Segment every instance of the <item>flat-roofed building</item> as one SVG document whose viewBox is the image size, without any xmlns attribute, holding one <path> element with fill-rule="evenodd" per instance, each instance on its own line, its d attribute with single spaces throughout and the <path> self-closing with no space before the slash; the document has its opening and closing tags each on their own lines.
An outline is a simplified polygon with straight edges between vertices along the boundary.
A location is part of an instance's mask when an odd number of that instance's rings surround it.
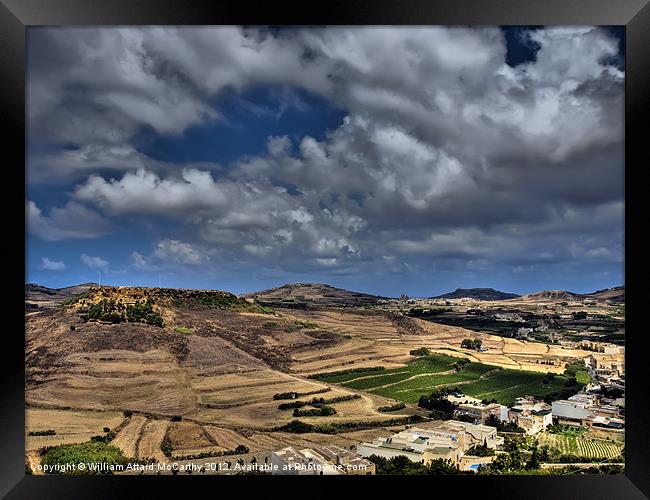
<svg viewBox="0 0 650 500">
<path fill-rule="evenodd" d="M 543 430 L 547 427 L 552 424 L 552 406 L 546 403 L 537 401 L 530 396 L 525 398 L 517 398 L 515 405 L 510 408 L 508 412 L 508 420 L 515 423 L 520 427 L 524 429 L 527 434 L 534 434 Z"/>
<path fill-rule="evenodd" d="M 357 454 L 338 446 L 329 446 L 299 449 L 288 447 L 272 452 L 271 457 L 272 474 L 279 475 L 370 475 L 375 474 L 375 464 Z"/>
<path fill-rule="evenodd" d="M 625 368 L 624 351 L 619 353 L 609 354 L 594 353 L 590 355 L 588 359 L 588 364 L 592 369 L 594 374 L 599 381 L 606 382 L 620 379 L 625 373 Z"/>
<path fill-rule="evenodd" d="M 424 426 L 413 427 L 384 438 L 378 438 L 370 442 L 363 443 L 357 446 L 357 452 L 364 457 L 375 455 L 387 458 L 403 456 L 414 462 L 427 464 L 436 459 L 444 459 L 449 460 L 456 465 L 460 465 L 460 460 L 469 448 L 475 445 L 485 445 L 491 448 L 496 448 L 503 444 L 503 438 L 498 436 L 496 428 L 472 423 L 451 420 L 447 421 L 430 422 Z"/>
<path fill-rule="evenodd" d="M 410 428 L 386 438 L 378 438 L 370 442 L 363 443 L 357 446 L 357 452 L 364 457 L 375 455 L 386 458 L 393 458 L 399 456 L 405 456 L 412 461 L 427 464 L 436 459 L 446 459 L 457 465 L 462 454 L 462 447 L 457 436 L 451 433 L 441 432 L 418 428 Z"/>
<path fill-rule="evenodd" d="M 554 422 L 558 423 L 562 423 L 570 425 L 591 426 L 591 423 L 595 415 L 591 411 L 587 409 L 588 405 L 579 401 L 563 400 L 560 400 L 552 402 L 552 417 Z"/>
<path fill-rule="evenodd" d="M 485 404 L 478 401 L 472 401 L 465 403 L 460 403 L 454 413 L 454 417 L 462 416 L 466 416 L 474 419 L 474 422 L 485 424 L 487 420 L 490 416 L 494 416 L 501 421 L 502 412 L 502 408 L 506 408 L 504 406 L 497 403 L 489 403 Z"/>
</svg>

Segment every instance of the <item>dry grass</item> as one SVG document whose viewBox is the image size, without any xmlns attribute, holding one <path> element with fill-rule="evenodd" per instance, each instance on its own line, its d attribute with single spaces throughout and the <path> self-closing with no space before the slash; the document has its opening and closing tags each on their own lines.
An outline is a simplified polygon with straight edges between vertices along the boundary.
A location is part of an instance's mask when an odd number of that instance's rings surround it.
<svg viewBox="0 0 650 500">
<path fill-rule="evenodd" d="M 138 458 L 153 458 L 161 462 L 164 462 L 166 458 L 162 452 L 160 446 L 161 443 L 169 426 L 170 422 L 166 420 L 149 420 L 146 423 L 142 431 L 142 436 L 138 446 L 137 454 Z"/>
<path fill-rule="evenodd" d="M 26 432 L 53 430 L 57 433 L 53 436 L 26 436 L 26 450 L 35 450 L 47 446 L 84 442 L 96 435 L 102 435 L 104 426 L 112 429 L 118 426 L 124 418 L 120 412 L 102 412 L 31 408 L 26 408 Z"/>
<path fill-rule="evenodd" d="M 143 416 L 137 415 L 133 415 L 125 426 L 121 428 L 116 437 L 111 442 L 111 444 L 120 448 L 126 457 L 136 457 L 138 444 L 142 432 L 148 419 Z"/>
</svg>

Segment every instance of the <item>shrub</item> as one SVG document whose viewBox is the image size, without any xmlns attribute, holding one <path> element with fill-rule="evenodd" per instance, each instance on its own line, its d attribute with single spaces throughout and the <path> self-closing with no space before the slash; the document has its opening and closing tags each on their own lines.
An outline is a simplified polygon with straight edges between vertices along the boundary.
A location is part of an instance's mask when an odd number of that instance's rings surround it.
<svg viewBox="0 0 650 500">
<path fill-rule="evenodd" d="M 103 435 L 92 436 L 90 439 L 91 442 L 105 443 L 109 443 L 111 441 L 116 437 L 116 433 L 114 431 L 110 431 Z"/>
<path fill-rule="evenodd" d="M 192 334 L 193 332 L 194 331 L 190 328 L 186 327 L 176 327 L 175 330 L 176 332 L 186 334 Z"/>
<path fill-rule="evenodd" d="M 55 431 L 51 429 L 47 429 L 49 430 L 41 431 L 31 431 L 27 434 L 30 436 L 45 436 L 56 435 L 56 431 Z"/>
<path fill-rule="evenodd" d="M 178 422 L 182 420 L 182 417 L 177 415 L 175 415 L 170 418 L 170 421 L 174 422 Z"/>
<path fill-rule="evenodd" d="M 274 394 L 273 399 L 278 400 L 295 399 L 299 397 L 328 392 L 330 389 L 330 387 L 324 387 L 326 388 L 305 392 L 296 392 L 294 391 Z"/>
<path fill-rule="evenodd" d="M 397 403 L 395 404 L 386 406 L 382 406 L 377 408 L 377 411 L 382 412 L 389 412 L 403 409 L 406 407 L 405 403 Z"/>
<path fill-rule="evenodd" d="M 310 401 L 296 401 L 288 403 L 283 403 L 278 406 L 278 409 L 282 410 L 289 409 L 300 408 L 304 406 L 310 405 L 316 407 L 320 407 L 324 405 L 352 400 L 361 398 L 361 396 L 357 394 L 353 394 L 351 395 L 345 395 L 327 399 L 323 398 L 314 398 Z"/>
<path fill-rule="evenodd" d="M 293 416 L 297 417 L 302 416 L 328 416 L 333 415 L 337 413 L 333 407 L 325 405 L 319 406 L 321 407 L 306 410 L 294 409 Z"/>
<path fill-rule="evenodd" d="M 173 448 L 171 441 L 168 436 L 165 436 L 161 442 L 160 447 L 161 450 L 166 457 L 170 457 L 172 456 Z"/>
<path fill-rule="evenodd" d="M 431 353 L 428 348 L 424 347 L 421 348 L 413 350 L 411 350 L 409 354 L 415 356 L 429 356 Z"/>
</svg>

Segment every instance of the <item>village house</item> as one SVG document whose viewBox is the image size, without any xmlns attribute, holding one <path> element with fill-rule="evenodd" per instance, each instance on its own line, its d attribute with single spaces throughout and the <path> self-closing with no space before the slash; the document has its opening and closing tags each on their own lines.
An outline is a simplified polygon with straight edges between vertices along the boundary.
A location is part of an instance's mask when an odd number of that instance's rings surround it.
<svg viewBox="0 0 650 500">
<path fill-rule="evenodd" d="M 524 429 L 527 434 L 532 435 L 545 429 L 552 424 L 552 406 L 546 403 L 537 401 L 532 397 L 528 396 L 524 398 L 517 398 L 514 405 L 508 410 L 508 420 L 515 423 L 520 427 Z"/>
</svg>

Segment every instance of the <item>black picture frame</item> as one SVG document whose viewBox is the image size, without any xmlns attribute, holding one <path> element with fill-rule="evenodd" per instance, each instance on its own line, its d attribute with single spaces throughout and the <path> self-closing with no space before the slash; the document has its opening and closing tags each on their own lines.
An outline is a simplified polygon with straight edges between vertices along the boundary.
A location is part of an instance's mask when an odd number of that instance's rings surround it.
<svg viewBox="0 0 650 500">
<path fill-rule="evenodd" d="M 649 398 L 643 372 L 644 354 L 650 345 L 648 332 L 634 326 L 643 320 L 643 243 L 637 227 L 644 223 L 641 174 L 646 166 L 641 153 L 647 143 L 644 111 L 650 108 L 650 0 L 394 0 L 332 0 L 316 4 L 289 4 L 240 0 L 185 0 L 0 0 L 0 97 L 5 125 L 4 139 L 5 173 L 11 179 L 3 185 L 12 205 L 25 207 L 18 185 L 25 182 L 25 131 L 25 65 L 26 31 L 29 26 L 108 25 L 556 25 L 624 25 L 626 34 L 625 136 L 626 181 L 625 186 L 625 285 L 629 288 L 626 309 L 628 324 L 627 346 L 626 474 L 613 476 L 469 476 L 330 478 L 323 485 L 304 478 L 291 478 L 291 487 L 275 477 L 221 476 L 217 486 L 206 477 L 74 477 L 25 475 L 24 456 L 25 401 L 24 366 L 24 301 L 22 295 L 27 271 L 16 264 L 26 255 L 25 221 L 6 206 L 5 226 L 13 226 L 14 233 L 6 237 L 6 267 L 13 272 L 5 275 L 5 285 L 13 292 L 5 295 L 5 319 L 15 319 L 17 325 L 6 324 L 2 335 L 3 373 L 0 406 L 0 445 L 2 460 L 0 471 L 0 495 L 10 498 L 68 498 L 134 496 L 134 489 L 143 489 L 148 494 L 187 495 L 188 481 L 201 481 L 218 496 L 226 482 L 240 493 L 254 487 L 262 487 L 267 495 L 275 489 L 286 492 L 339 494 L 352 491 L 354 481 L 362 481 L 363 495 L 379 492 L 398 481 L 414 494 L 478 494 L 507 498 L 642 498 L 650 496 L 650 444 L 648 424 Z"/>
</svg>

